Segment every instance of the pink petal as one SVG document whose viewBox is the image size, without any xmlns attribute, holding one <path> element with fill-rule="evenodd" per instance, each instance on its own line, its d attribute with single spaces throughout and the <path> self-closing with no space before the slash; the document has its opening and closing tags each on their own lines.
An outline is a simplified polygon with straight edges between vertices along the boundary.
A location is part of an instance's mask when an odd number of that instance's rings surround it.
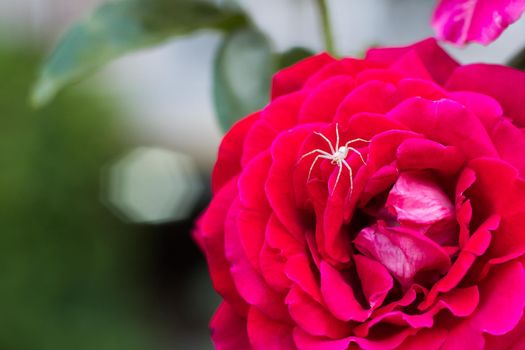
<svg viewBox="0 0 525 350">
<path fill-rule="evenodd" d="M 308 78 L 313 74 L 324 66 L 335 61 L 336 60 L 326 53 L 323 53 L 318 55 L 307 58 L 297 63 L 290 67 L 283 69 L 274 75 L 272 82 L 272 100 L 274 100 L 278 97 L 301 89 Z"/>
<path fill-rule="evenodd" d="M 315 87 L 319 85 L 323 82 L 331 78 L 338 76 L 347 76 L 354 77 L 360 72 L 370 67 L 369 63 L 363 60 L 351 58 L 343 58 L 325 66 L 310 77 L 308 79 L 305 85 L 305 88 L 311 88 Z"/>
<path fill-rule="evenodd" d="M 215 195 L 218 192 L 220 188 L 226 184 L 232 177 L 241 172 L 241 159 L 245 137 L 249 130 L 259 117 L 259 113 L 257 112 L 247 117 L 242 119 L 236 123 L 224 137 L 219 148 L 217 161 L 213 169 L 212 178 L 212 190 Z"/>
<path fill-rule="evenodd" d="M 505 66 L 500 65 L 478 64 L 460 66 L 452 75 L 446 85 L 447 90 L 474 91 L 488 95 L 492 97 L 500 103 L 504 111 L 504 115 L 512 119 L 516 125 L 521 127 L 525 126 L 525 91 L 514 87 L 525 85 L 525 73 L 521 71 Z"/>
<path fill-rule="evenodd" d="M 459 151 L 457 147 L 451 146 L 445 146 L 436 142 L 426 139 L 408 139 L 401 144 L 397 150 L 397 164 L 399 168 L 403 170 L 426 169 L 432 169 L 450 175 L 457 173 L 465 163 L 465 156 Z"/>
<path fill-rule="evenodd" d="M 423 349 L 428 350 L 439 350 L 444 342 L 447 335 L 447 331 L 443 329 L 434 329 L 425 329 L 421 330 L 416 334 L 407 338 L 401 345 L 401 348 L 405 350 L 419 350 Z"/>
<path fill-rule="evenodd" d="M 309 295 L 313 299 L 322 304 L 322 298 L 318 283 L 311 268 L 311 262 L 304 253 L 301 253 L 296 255 L 289 257 L 285 268 L 285 273 L 289 279 L 302 289 L 302 291 Z"/>
<path fill-rule="evenodd" d="M 352 287 L 347 280 L 343 277 L 342 273 L 336 270 L 327 263 L 325 262 L 321 262 L 321 290 L 327 307 L 334 316 L 343 321 L 349 321 L 351 320 L 361 322 L 367 319 L 370 315 L 370 311 L 364 310 L 357 300 Z"/>
<path fill-rule="evenodd" d="M 232 205 L 227 216 L 225 226 L 225 239 L 224 237 L 226 257 L 230 263 L 230 270 L 237 290 L 242 297 L 248 304 L 256 306 L 262 311 L 277 318 L 285 319 L 288 317 L 285 306 L 283 304 L 283 297 L 277 293 L 267 285 L 264 279 L 254 268 L 250 263 L 240 240 L 237 223 L 237 219 L 240 205 L 236 200 Z"/>
<path fill-rule="evenodd" d="M 503 120 L 495 126 L 491 131 L 491 137 L 498 152 L 503 160 L 504 160 L 515 166 L 521 175 L 525 177 L 525 153 L 522 151 L 525 150 L 525 138 L 520 130 L 509 121 L 507 120 Z"/>
<path fill-rule="evenodd" d="M 246 302 L 241 298 L 232 278 L 230 271 L 230 264 L 225 255 L 224 244 L 224 223 L 228 212 L 236 196 L 237 178 L 233 178 L 216 193 L 208 208 L 198 221 L 195 235 L 196 239 L 200 242 L 206 256 L 212 282 L 215 289 L 222 297 L 226 299 L 237 312 L 242 313 L 247 311 Z"/>
<path fill-rule="evenodd" d="M 374 113 L 385 113 L 398 103 L 398 101 L 395 95 L 395 87 L 391 84 L 378 81 L 371 81 L 356 88 L 342 101 L 337 110 L 334 121 L 342 123 L 352 115 L 363 112 Z"/>
<path fill-rule="evenodd" d="M 491 130 L 494 126 L 496 124 L 502 121 L 503 109 L 499 102 L 492 97 L 482 93 L 470 91 L 458 91 L 452 92 L 448 91 L 447 97 L 456 101 L 463 105 L 477 116 L 487 130 Z"/>
<path fill-rule="evenodd" d="M 284 272 L 286 259 L 281 254 L 279 250 L 272 248 L 265 242 L 260 252 L 259 259 L 259 264 L 261 273 L 267 283 L 276 291 L 284 293 L 290 287 L 291 283 Z"/>
<path fill-rule="evenodd" d="M 418 308 L 422 311 L 433 304 L 439 293 L 448 292 L 456 288 L 472 266 L 477 257 L 481 256 L 488 249 L 492 236 L 491 232 L 496 230 L 499 225 L 499 217 L 493 216 L 486 220 L 471 236 L 445 276 L 434 284 L 430 292 Z"/>
<path fill-rule="evenodd" d="M 312 134 L 314 130 L 311 125 L 298 127 L 285 133 L 281 133 L 273 142 L 271 150 L 273 162 L 269 172 L 265 188 L 266 194 L 274 213 L 279 221 L 296 239 L 300 240 L 304 235 L 304 229 L 295 196 L 294 172 L 298 166 L 299 151 L 305 139 Z"/>
<path fill-rule="evenodd" d="M 334 118 L 337 109 L 341 102 L 350 91 L 356 86 L 353 78 L 349 76 L 337 76 L 327 80 L 312 90 L 308 97 L 306 99 L 300 111 L 299 120 L 300 123 L 322 122 L 331 122 Z"/>
<path fill-rule="evenodd" d="M 293 334 L 295 343 L 299 349 L 304 350 L 347 350 L 351 339 L 347 338 L 339 339 L 335 340 L 327 338 L 314 336 L 306 332 L 300 328 L 296 327 Z"/>
<path fill-rule="evenodd" d="M 419 273 L 434 271 L 434 273 L 441 274 L 445 273 L 450 268 L 450 259 L 444 250 L 437 244 L 424 236 L 406 229 L 385 227 L 383 223 L 375 226 L 366 228 L 359 233 L 354 241 L 356 248 L 364 254 L 381 262 L 405 288 L 409 287 Z"/>
<path fill-rule="evenodd" d="M 276 321 L 266 316 L 255 307 L 251 307 L 248 315 L 247 326 L 249 339 L 253 350 L 295 350 L 296 348 L 293 339 L 293 328 L 288 324 Z"/>
<path fill-rule="evenodd" d="M 398 83 L 398 90 L 403 100 L 412 97 L 420 97 L 431 100 L 438 100 L 446 97 L 446 91 L 440 86 L 435 82 L 431 80 L 418 79 L 412 78 L 405 78 Z"/>
<path fill-rule="evenodd" d="M 525 1 L 521 0 L 441 0 L 436 9 L 432 20 L 432 24 L 436 32 L 438 39 L 448 41 L 458 45 L 462 45 L 468 42 L 477 42 L 485 45 L 490 43 L 496 39 L 506 27 L 519 19 L 525 9 Z"/>
<path fill-rule="evenodd" d="M 210 324 L 211 336 L 214 344 L 217 350 L 247 350 L 251 348 L 247 336 L 246 319 L 238 315 L 228 303 L 222 302 L 212 319 Z"/>
<path fill-rule="evenodd" d="M 450 331 L 447 337 L 445 342 L 439 350 L 463 350 L 467 349 L 478 350 L 485 349 L 484 344 L 484 339 L 482 335 L 479 331 L 479 329 L 474 328 L 471 323 L 467 321 L 460 322 L 460 323 L 456 325 L 451 327 L 450 324 L 445 323 L 445 327 Z"/>
<path fill-rule="evenodd" d="M 366 60 L 371 62 L 391 65 L 408 52 L 414 50 L 422 61 L 436 82 L 443 84 L 458 66 L 458 63 L 447 54 L 437 43 L 434 39 L 430 38 L 406 47 L 388 48 L 370 49 L 366 55 Z"/>
<path fill-rule="evenodd" d="M 392 335 L 378 339 L 366 339 L 352 336 L 345 338 L 334 340 L 323 337 L 312 335 L 297 326 L 294 330 L 294 340 L 299 349 L 304 350 L 352 350 L 356 349 L 371 350 L 391 350 L 396 348 L 408 337 L 418 332 L 416 329 L 409 328 L 396 332 Z"/>
<path fill-rule="evenodd" d="M 350 331 L 350 325 L 346 322 L 342 322 L 331 315 L 323 306 L 312 299 L 297 287 L 292 287 L 286 298 L 286 302 L 292 319 L 304 330 L 313 335 L 327 337 L 334 339 L 342 338 L 348 335 Z"/>
<path fill-rule="evenodd" d="M 269 151 L 266 151 L 261 153 L 244 166 L 242 173 L 240 174 L 238 184 L 239 198 L 242 205 L 247 208 L 263 211 L 268 211 L 270 210 L 264 189 L 265 182 L 268 176 L 268 172 L 271 165 L 271 155 Z"/>
<path fill-rule="evenodd" d="M 477 212 L 477 216 L 481 218 L 486 217 L 492 214 L 499 214 L 503 217 L 516 213 L 525 211 L 525 181 L 519 175 L 516 169 L 507 163 L 497 159 L 485 158 L 481 158 L 471 161 L 468 167 L 474 171 L 477 179 L 470 189 L 471 194 L 470 199 Z"/>
<path fill-rule="evenodd" d="M 243 153 L 241 163 L 243 167 L 252 159 L 260 153 L 268 150 L 278 135 L 283 131 L 295 127 L 297 123 L 299 112 L 307 95 L 305 91 L 300 91 L 282 97 L 270 104 L 260 112 L 260 117 L 254 124 L 247 133 L 243 147 Z"/>
<path fill-rule="evenodd" d="M 448 146 L 455 146 L 470 158 L 486 156 L 497 157 L 498 155 L 486 130 L 478 118 L 463 106 L 456 102 L 451 100 L 445 99 L 434 101 L 425 100 L 420 98 L 413 98 L 405 101 L 388 113 L 388 116 L 397 121 L 402 123 L 415 132 L 421 133 L 425 135 L 430 139 Z"/>
<path fill-rule="evenodd" d="M 512 262 L 493 269 L 487 279 L 482 282 L 480 291 L 481 297 L 480 304 L 473 318 L 472 322 L 477 325 L 481 331 L 494 335 L 499 335 L 504 334 L 512 330 L 523 316 L 523 310 L 525 306 L 525 270 L 520 262 Z"/>
<path fill-rule="evenodd" d="M 357 254 L 353 257 L 359 278 L 361 282 L 362 288 L 371 308 L 374 308 L 382 304 L 388 293 L 393 288 L 393 280 L 391 275 L 383 265 L 374 260 L 362 255 Z"/>
<path fill-rule="evenodd" d="M 495 336 L 489 334 L 485 335 L 486 343 L 485 348 L 488 350 L 497 350 L 501 349 L 514 350 L 525 350 L 525 317 L 522 317 L 518 324 L 513 329 L 513 330 L 503 335 Z"/>
<path fill-rule="evenodd" d="M 454 207 L 450 200 L 435 180 L 426 172 L 421 171 L 417 172 L 402 172 L 390 192 L 387 199 L 385 206 L 393 212 L 401 226 L 411 228 L 419 231 L 440 245 L 457 245 L 457 230 L 455 218 Z"/>
</svg>

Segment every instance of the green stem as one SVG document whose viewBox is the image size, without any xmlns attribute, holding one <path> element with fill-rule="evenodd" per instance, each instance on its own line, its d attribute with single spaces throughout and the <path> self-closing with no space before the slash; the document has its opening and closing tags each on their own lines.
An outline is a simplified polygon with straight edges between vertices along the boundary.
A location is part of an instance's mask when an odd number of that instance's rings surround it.
<svg viewBox="0 0 525 350">
<path fill-rule="evenodd" d="M 317 0 L 317 2 L 319 9 L 322 25 L 323 35 L 325 47 L 326 51 L 332 55 L 336 55 L 334 42 L 332 30 L 330 23 L 330 18 L 328 6 L 326 0 Z"/>
</svg>

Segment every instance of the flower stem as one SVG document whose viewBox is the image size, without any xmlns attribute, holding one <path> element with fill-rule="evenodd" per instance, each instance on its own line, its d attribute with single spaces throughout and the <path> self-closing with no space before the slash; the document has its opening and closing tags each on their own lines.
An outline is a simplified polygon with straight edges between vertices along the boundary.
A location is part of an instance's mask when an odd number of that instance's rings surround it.
<svg viewBox="0 0 525 350">
<path fill-rule="evenodd" d="M 322 24 L 322 28 L 324 41 L 326 51 L 332 55 L 336 55 L 334 42 L 332 30 L 330 21 L 329 8 L 328 10 L 327 0 L 317 0 L 317 2 L 320 14 Z"/>
</svg>

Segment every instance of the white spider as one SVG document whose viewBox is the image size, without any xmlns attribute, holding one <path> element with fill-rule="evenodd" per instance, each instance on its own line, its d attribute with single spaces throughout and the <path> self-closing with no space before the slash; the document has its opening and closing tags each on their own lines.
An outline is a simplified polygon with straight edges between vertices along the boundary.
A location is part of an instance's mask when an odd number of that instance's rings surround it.
<svg viewBox="0 0 525 350">
<path fill-rule="evenodd" d="M 342 171 L 343 165 L 348 169 L 350 182 L 350 197 L 353 191 L 353 173 L 351 168 L 346 159 L 350 151 L 356 153 L 360 158 L 364 165 L 367 165 L 361 153 L 353 147 L 349 146 L 351 144 L 355 142 L 364 142 L 369 143 L 370 141 L 364 139 L 358 138 L 346 142 L 344 146 L 339 147 L 339 134 L 338 125 L 336 122 L 336 143 L 334 148 L 331 142 L 326 136 L 319 132 L 314 132 L 314 134 L 318 135 L 324 139 L 328 144 L 330 148 L 331 154 L 328 152 L 320 149 L 316 149 L 303 155 L 299 161 L 312 154 L 318 153 L 311 165 L 308 175 L 307 182 L 309 181 L 312 170 L 319 158 L 331 160 L 331 164 L 339 166 L 339 169 L 335 184 L 332 190 L 332 194 L 334 193 L 340 178 Z"/>
</svg>

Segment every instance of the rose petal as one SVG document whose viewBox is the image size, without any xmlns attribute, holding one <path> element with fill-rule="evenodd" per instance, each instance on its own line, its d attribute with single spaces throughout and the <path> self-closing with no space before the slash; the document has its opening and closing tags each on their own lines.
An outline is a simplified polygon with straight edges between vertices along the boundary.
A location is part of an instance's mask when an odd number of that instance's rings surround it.
<svg viewBox="0 0 525 350">
<path fill-rule="evenodd" d="M 305 88 L 311 88 L 315 87 L 319 85 L 323 82 L 331 78 L 338 76 L 347 76 L 354 77 L 360 72 L 370 67 L 369 63 L 363 60 L 351 58 L 343 58 L 325 66 L 310 77 L 308 79 L 305 85 Z"/>
<path fill-rule="evenodd" d="M 458 66 L 458 63 L 447 54 L 437 43 L 434 38 L 430 38 L 406 47 L 388 48 L 370 49 L 366 55 L 366 60 L 372 62 L 386 64 L 393 64 L 401 57 L 409 51 L 414 50 L 422 61 L 436 82 L 442 84 L 445 82 Z"/>
<path fill-rule="evenodd" d="M 385 267 L 378 262 L 362 255 L 357 254 L 353 256 L 356 268 L 362 286 L 363 292 L 372 309 L 379 305 L 382 305 L 388 293 L 394 285 L 392 277 Z"/>
<path fill-rule="evenodd" d="M 425 135 L 429 138 L 445 145 L 450 145 L 458 147 L 467 157 L 472 158 L 486 156 L 497 157 L 498 155 L 484 127 L 481 123 L 478 118 L 463 106 L 456 102 L 451 100 L 445 99 L 434 101 L 425 100 L 420 98 L 413 98 L 405 101 L 388 113 L 389 117 L 404 124 L 411 130 Z"/>
<path fill-rule="evenodd" d="M 483 124 L 487 130 L 491 130 L 495 124 L 501 121 L 503 116 L 503 109 L 499 102 L 494 98 L 482 93 L 470 91 L 457 91 L 453 92 L 448 92 L 447 97 L 460 103 L 475 114 Z"/>
<path fill-rule="evenodd" d="M 480 287 L 481 300 L 478 308 L 471 321 L 475 325 L 476 329 L 494 335 L 499 335 L 504 334 L 512 330 L 517 324 L 523 315 L 523 310 L 525 306 L 525 270 L 520 262 L 511 262 L 494 268 L 488 278 L 484 280 Z"/>
<path fill-rule="evenodd" d="M 246 320 L 242 317 L 238 315 L 228 303 L 222 302 L 213 317 L 210 324 L 211 336 L 214 344 L 217 350 L 232 350 L 249 349 L 250 345 L 248 340 L 246 326 Z"/>
<path fill-rule="evenodd" d="M 447 335 L 447 331 L 443 329 L 425 329 L 421 330 L 416 334 L 407 338 L 401 345 L 402 350 L 419 350 L 423 349 L 428 350 L 439 350 L 445 341 Z"/>
<path fill-rule="evenodd" d="M 427 172 L 414 172 L 402 172 L 390 192 L 385 205 L 396 217 L 401 226 L 417 230 L 437 243 L 441 245 L 457 245 L 457 230 L 455 218 L 454 208 L 450 200 L 437 183 Z"/>
<path fill-rule="evenodd" d="M 398 88 L 398 93 L 401 95 L 403 99 L 407 99 L 411 97 L 419 97 L 431 100 L 438 100 L 446 97 L 447 92 L 440 86 L 432 80 L 419 79 L 413 78 L 405 78 L 399 82 L 397 86 Z"/>
<path fill-rule="evenodd" d="M 247 325 L 248 335 L 251 345 L 250 349 L 259 350 L 292 350 L 296 349 L 292 336 L 293 328 L 288 324 L 276 321 L 269 318 L 262 313 L 255 307 L 251 307 L 248 316 Z"/>
<path fill-rule="evenodd" d="M 313 74 L 324 66 L 335 61 L 336 60 L 326 53 L 322 53 L 308 58 L 307 58 L 287 68 L 283 69 L 276 74 L 274 76 L 272 80 L 272 100 L 274 100 L 278 97 L 301 89 L 308 78 Z"/>
<path fill-rule="evenodd" d="M 304 253 L 302 253 L 289 257 L 286 265 L 285 272 L 288 278 L 301 288 L 301 290 L 307 294 L 313 299 L 319 303 L 322 303 L 322 298 L 318 283 L 314 275 L 311 262 Z"/>
<path fill-rule="evenodd" d="M 354 241 L 356 248 L 364 254 L 381 262 L 405 288 L 411 285 L 418 274 L 425 271 L 433 271 L 439 274 L 445 273 L 450 266 L 450 260 L 448 256 L 439 245 L 424 236 L 406 229 L 385 227 L 383 223 L 375 226 L 366 228 L 359 233 Z"/>
<path fill-rule="evenodd" d="M 488 95 L 496 99 L 503 107 L 505 116 L 510 117 L 517 125 L 521 127 L 525 126 L 525 90 L 516 88 L 518 86 L 524 86 L 525 82 L 525 73 L 521 71 L 505 66 L 500 65 L 478 64 L 473 64 L 459 67 L 452 75 L 446 85 L 446 89 L 451 90 L 474 91 Z"/>
<path fill-rule="evenodd" d="M 234 125 L 224 137 L 218 151 L 218 158 L 212 173 L 212 188 L 213 194 L 216 194 L 232 177 L 241 172 L 241 159 L 245 138 L 248 131 L 259 118 L 259 113 L 257 112 L 247 117 L 242 119 Z"/>
<path fill-rule="evenodd" d="M 237 312 L 242 313 L 247 312 L 247 306 L 245 301 L 241 298 L 232 278 L 229 268 L 229 263 L 225 256 L 224 243 L 224 222 L 232 204 L 236 196 L 237 178 L 232 179 L 216 193 L 208 208 L 198 221 L 195 236 L 200 242 L 205 253 L 209 268 L 211 278 L 214 288 L 222 297 L 226 299 Z"/>
<path fill-rule="evenodd" d="M 297 287 L 292 287 L 285 300 L 292 318 L 300 327 L 312 335 L 325 336 L 334 339 L 341 338 L 348 335 L 350 331 L 349 324 L 341 321 L 332 316 L 322 305 L 316 302 L 304 293 Z"/>
<path fill-rule="evenodd" d="M 341 273 L 325 262 L 321 262 L 321 289 L 325 303 L 332 314 L 339 319 L 343 321 L 350 321 L 350 320 L 362 322 L 368 318 L 371 312 L 362 308 L 356 298 L 352 286 L 345 279 Z"/>
<path fill-rule="evenodd" d="M 307 95 L 305 92 L 300 91 L 282 97 L 270 104 L 260 112 L 260 117 L 249 130 L 246 136 L 243 148 L 243 153 L 241 163 L 243 167 L 252 159 L 260 153 L 268 150 L 280 132 L 294 127 L 297 123 L 299 112 Z"/>
<path fill-rule="evenodd" d="M 492 216 L 483 223 L 471 236 L 445 276 L 433 285 L 431 290 L 423 302 L 418 306 L 419 310 L 423 310 L 432 305 L 439 293 L 448 292 L 454 289 L 465 276 L 473 264 L 477 257 L 481 256 L 488 249 L 492 236 L 491 232 L 497 230 L 501 219 L 497 216 Z"/>
<path fill-rule="evenodd" d="M 458 148 L 453 146 L 446 146 L 428 139 L 408 139 L 401 144 L 397 150 L 397 164 L 399 168 L 404 170 L 425 169 L 433 169 L 445 174 L 454 174 L 458 172 L 465 163 L 465 158 Z"/>
<path fill-rule="evenodd" d="M 521 150 L 525 150 L 525 138 L 520 130 L 507 120 L 503 120 L 495 126 L 491 131 L 491 137 L 498 152 L 502 159 L 513 165 L 519 172 L 521 176 L 525 176 L 525 153 Z"/>
<path fill-rule="evenodd" d="M 398 100 L 395 95 L 395 87 L 391 84 L 378 81 L 371 81 L 354 89 L 341 103 L 338 108 L 334 120 L 343 124 L 352 115 L 363 112 L 372 113 L 385 113 L 398 103 Z"/>
<path fill-rule="evenodd" d="M 250 263 L 241 242 L 238 230 L 237 219 L 240 205 L 237 199 L 230 208 L 225 224 L 225 237 L 224 237 L 226 257 L 230 264 L 230 269 L 236 289 L 246 302 L 257 307 L 262 311 L 277 318 L 284 319 L 288 317 L 282 296 L 277 293 L 266 284 L 263 278 L 253 267 Z"/>
<path fill-rule="evenodd" d="M 520 321 L 513 329 L 513 330 L 503 335 L 494 336 L 489 334 L 485 335 L 486 344 L 485 345 L 485 349 L 490 350 L 497 350 L 501 349 L 514 350 L 523 350 L 525 346 L 525 316 Z"/>
<path fill-rule="evenodd" d="M 312 135 L 314 130 L 311 124 L 307 126 L 294 128 L 288 132 L 280 134 L 273 142 L 271 150 L 273 160 L 265 187 L 266 194 L 274 213 L 284 227 L 299 241 L 303 235 L 304 231 L 298 205 L 295 199 L 295 193 L 294 176 L 291 176 L 298 166 L 299 151 L 306 137 Z"/>
<path fill-rule="evenodd" d="M 495 40 L 507 26 L 519 19 L 525 9 L 525 1 L 519 0 L 441 0 L 435 10 L 432 21 L 432 25 L 435 31 L 438 39 L 448 41 L 458 45 L 462 45 L 468 42 L 477 42 L 486 45 Z"/>
<path fill-rule="evenodd" d="M 471 203 L 476 212 L 475 215 L 478 219 L 482 219 L 494 214 L 499 214 L 503 217 L 507 216 L 520 212 L 525 211 L 525 181 L 519 175 L 516 169 L 505 162 L 498 159 L 484 158 L 474 159 L 467 166 L 475 172 L 476 180 L 469 190 Z"/>
<path fill-rule="evenodd" d="M 299 115 L 299 123 L 322 122 L 331 122 L 334 118 L 335 113 L 341 102 L 345 97 L 356 86 L 353 78 L 349 76 L 336 76 L 325 81 L 314 89 L 311 92 L 304 102 Z"/>
</svg>

